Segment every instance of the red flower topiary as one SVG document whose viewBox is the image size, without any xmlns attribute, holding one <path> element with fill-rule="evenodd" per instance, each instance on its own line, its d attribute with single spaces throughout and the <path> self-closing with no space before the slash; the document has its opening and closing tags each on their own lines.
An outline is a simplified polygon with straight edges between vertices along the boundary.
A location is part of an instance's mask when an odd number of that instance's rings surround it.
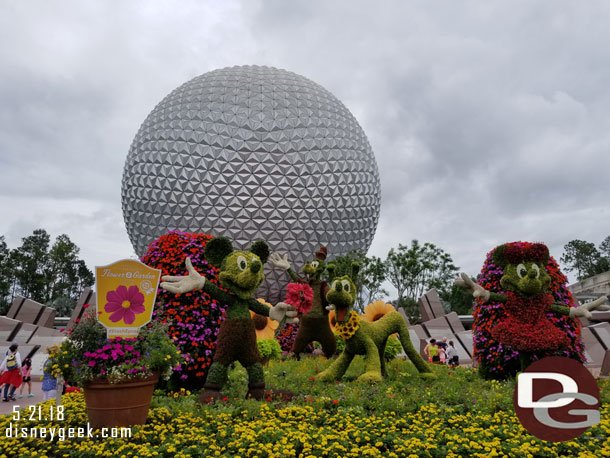
<svg viewBox="0 0 610 458">
<path fill-rule="evenodd" d="M 567 286 L 567 279 L 561 272 L 555 258 L 548 256 L 547 246 L 525 242 L 507 243 L 502 253 L 503 258 L 494 260 L 494 249 L 488 253 L 477 283 L 489 291 L 509 296 L 509 300 L 506 304 L 490 301 L 486 303 L 479 299 L 473 310 L 474 321 L 473 329 L 474 356 L 483 375 L 489 378 L 503 379 L 514 375 L 520 370 L 519 349 L 533 354 L 533 360 L 554 354 L 568 357 L 584 362 L 583 348 L 580 337 L 580 321 L 549 311 L 550 301 L 568 306 L 577 306 Z M 503 260 L 513 263 L 525 261 L 538 262 L 546 259 L 546 271 L 551 278 L 548 299 L 539 300 L 536 304 L 525 304 L 518 302 L 516 298 L 510 299 L 510 292 L 504 291 L 500 283 L 506 265 Z M 534 321 L 547 323 L 542 325 L 543 329 L 535 330 Z M 525 318 L 518 324 L 509 316 Z M 543 314 L 547 320 L 535 320 Z M 534 309 L 537 313 L 528 313 Z"/>
</svg>

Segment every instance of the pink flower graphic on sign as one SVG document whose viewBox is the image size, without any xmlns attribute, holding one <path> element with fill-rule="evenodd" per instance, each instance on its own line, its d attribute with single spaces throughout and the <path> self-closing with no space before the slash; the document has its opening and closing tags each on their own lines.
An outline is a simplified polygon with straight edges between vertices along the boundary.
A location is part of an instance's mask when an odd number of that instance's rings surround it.
<svg viewBox="0 0 610 458">
<path fill-rule="evenodd" d="M 135 319 L 135 315 L 145 312 L 145 308 L 143 304 L 145 298 L 136 285 L 131 285 L 128 290 L 125 286 L 121 285 L 116 290 L 108 292 L 106 296 L 107 302 L 104 307 L 105 312 L 111 313 L 109 320 L 116 323 L 122 319 L 127 324 L 132 324 Z"/>
</svg>

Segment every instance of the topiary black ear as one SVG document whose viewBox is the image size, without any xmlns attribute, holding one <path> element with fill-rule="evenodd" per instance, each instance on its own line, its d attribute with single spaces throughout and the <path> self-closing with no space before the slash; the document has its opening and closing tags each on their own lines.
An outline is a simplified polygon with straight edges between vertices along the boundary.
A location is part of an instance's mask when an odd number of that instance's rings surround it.
<svg viewBox="0 0 610 458">
<path fill-rule="evenodd" d="M 261 240 L 257 240 L 251 245 L 250 251 L 258 256 L 263 264 L 266 262 L 269 256 L 269 249 L 268 245 L 265 241 Z"/>
<path fill-rule="evenodd" d="M 506 248 L 506 243 L 495 248 L 492 254 L 492 260 L 494 264 L 501 267 L 505 267 L 507 264 L 506 260 L 503 253 L 505 246 Z"/>
<path fill-rule="evenodd" d="M 360 271 L 360 264 L 358 263 L 353 262 L 351 265 L 351 277 L 353 282 L 356 283 L 357 276 L 359 271 Z"/>
<path fill-rule="evenodd" d="M 220 267 L 223 261 L 227 256 L 233 252 L 233 248 L 232 243 L 227 237 L 222 236 L 220 237 L 216 237 L 207 242 L 205 248 L 205 257 L 212 266 L 216 267 Z"/>
</svg>

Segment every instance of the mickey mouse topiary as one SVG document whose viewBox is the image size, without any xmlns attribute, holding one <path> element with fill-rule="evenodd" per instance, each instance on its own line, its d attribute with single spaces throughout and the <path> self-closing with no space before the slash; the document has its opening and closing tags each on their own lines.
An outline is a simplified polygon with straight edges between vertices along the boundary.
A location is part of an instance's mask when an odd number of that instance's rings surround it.
<svg viewBox="0 0 610 458">
<path fill-rule="evenodd" d="M 204 389 L 199 398 L 200 402 L 221 398 L 220 390 L 227 381 L 228 367 L 238 360 L 247 371 L 249 380 L 248 396 L 261 400 L 265 395 L 265 381 L 260 355 L 257 347 L 254 323 L 250 316 L 249 310 L 280 322 L 285 316 L 288 323 L 297 321 L 295 311 L 288 304 L 280 303 L 270 309 L 252 297 L 264 279 L 263 266 L 269 255 L 269 249 L 265 241 L 256 241 L 248 251 L 234 251 L 231 241 L 225 237 L 215 237 L 208 242 L 205 249 L 205 256 L 209 263 L 220 269 L 218 276 L 222 289 L 208 281 L 194 269 L 189 258 L 185 262 L 188 272 L 188 276 L 164 276 L 160 287 L 177 294 L 182 294 L 201 289 L 217 301 L 228 305 L 225 320 L 221 325 L 217 338 L 214 360 L 204 385 Z"/>
</svg>

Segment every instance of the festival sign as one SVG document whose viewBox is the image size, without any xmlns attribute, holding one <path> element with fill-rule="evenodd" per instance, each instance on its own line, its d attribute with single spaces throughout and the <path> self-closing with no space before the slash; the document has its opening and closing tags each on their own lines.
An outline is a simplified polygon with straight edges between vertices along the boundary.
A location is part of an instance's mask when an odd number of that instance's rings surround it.
<svg viewBox="0 0 610 458">
<path fill-rule="evenodd" d="M 156 297 L 157 290 L 161 274 L 161 270 L 151 268 L 136 260 L 121 260 L 105 266 L 96 267 L 96 301 L 98 321 L 106 327 L 108 338 L 120 337 L 125 338 L 136 338 L 140 328 L 150 322 Z"/>
</svg>

